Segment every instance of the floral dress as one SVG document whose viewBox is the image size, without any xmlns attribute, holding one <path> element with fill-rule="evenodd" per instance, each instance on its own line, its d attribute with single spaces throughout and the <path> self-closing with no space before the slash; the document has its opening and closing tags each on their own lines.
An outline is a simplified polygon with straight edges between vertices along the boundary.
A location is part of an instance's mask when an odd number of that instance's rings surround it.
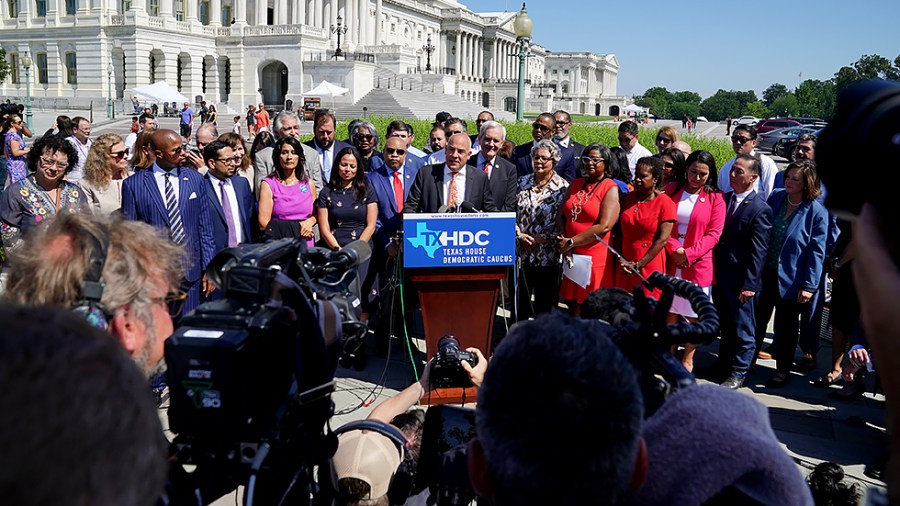
<svg viewBox="0 0 900 506">
<path fill-rule="evenodd" d="M 7 248 L 14 248 L 19 245 L 23 234 L 61 212 L 89 212 L 88 202 L 82 189 L 78 185 L 65 181 L 60 181 L 59 186 L 60 190 L 58 200 L 54 201 L 50 194 L 44 190 L 37 184 L 32 176 L 10 185 L 0 198 L 0 237 Z"/>
<path fill-rule="evenodd" d="M 20 150 L 25 150 L 26 144 L 24 140 L 18 132 L 7 132 L 5 135 L 5 148 L 10 185 L 19 181 L 25 178 L 27 173 L 26 166 L 26 155 L 17 156 L 13 156 L 11 146 L 17 143 Z M 0 187 L 4 183 L 0 180 Z"/>
</svg>

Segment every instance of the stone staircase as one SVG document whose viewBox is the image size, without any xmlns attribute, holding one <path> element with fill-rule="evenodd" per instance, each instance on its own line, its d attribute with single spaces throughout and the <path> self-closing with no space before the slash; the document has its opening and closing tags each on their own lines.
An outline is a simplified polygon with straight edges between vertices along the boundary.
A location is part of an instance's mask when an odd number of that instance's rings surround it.
<svg viewBox="0 0 900 506">
<path fill-rule="evenodd" d="M 338 119 L 348 119 L 361 118 L 365 115 L 414 118 L 424 120 L 433 120 L 438 112 L 446 111 L 455 116 L 467 119 L 473 119 L 477 117 L 478 113 L 485 109 L 480 103 L 475 103 L 464 100 L 454 95 L 424 91 L 415 91 L 415 84 L 412 90 L 394 88 L 392 83 L 390 90 L 384 87 L 374 89 L 351 106 L 340 107 L 335 110 L 335 114 Z M 508 121 L 515 121 L 515 114 L 499 111 L 492 111 L 497 119 Z M 397 76 L 397 79 L 411 79 L 405 76 Z M 363 110 L 364 106 L 367 110 L 364 114 Z M 386 87 L 386 82 L 381 84 Z"/>
</svg>

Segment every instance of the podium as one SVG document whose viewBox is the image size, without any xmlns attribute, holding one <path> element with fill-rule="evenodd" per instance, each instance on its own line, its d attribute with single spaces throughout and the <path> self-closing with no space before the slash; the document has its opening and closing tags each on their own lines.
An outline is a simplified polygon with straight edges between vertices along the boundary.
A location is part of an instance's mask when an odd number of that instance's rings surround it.
<svg viewBox="0 0 900 506">
<path fill-rule="evenodd" d="M 507 277 L 508 266 L 515 264 L 515 213 L 448 214 L 404 214 L 404 266 L 416 288 L 422 310 L 426 341 L 426 357 L 434 357 L 439 340 L 446 335 L 453 335 L 459 340 L 460 348 L 478 347 L 488 358 L 491 350 L 493 325 L 499 297 L 500 281 Z M 423 398 L 423 403 L 440 404 L 475 402 L 476 388 L 434 389 L 430 395 Z"/>
</svg>

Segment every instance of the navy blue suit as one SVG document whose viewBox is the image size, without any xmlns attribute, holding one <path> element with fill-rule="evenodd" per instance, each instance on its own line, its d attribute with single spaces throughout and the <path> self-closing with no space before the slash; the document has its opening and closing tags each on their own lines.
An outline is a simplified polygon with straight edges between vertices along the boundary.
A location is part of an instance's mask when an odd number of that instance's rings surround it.
<svg viewBox="0 0 900 506">
<path fill-rule="evenodd" d="M 238 237 L 238 243 L 246 243 L 253 242 L 258 225 L 256 218 L 256 203 L 249 183 L 243 176 L 235 175 L 230 179 L 238 202 L 238 208 L 242 233 L 243 237 Z M 219 180 L 208 173 L 203 176 L 206 182 L 205 186 L 209 206 L 211 210 L 210 216 L 216 253 L 220 252 L 228 247 L 228 232 L 224 213 L 219 198 Z"/>
<path fill-rule="evenodd" d="M 494 165 L 489 178 L 489 185 L 491 192 L 493 202 L 499 212 L 517 212 L 517 183 L 518 179 L 517 174 L 517 169 L 513 163 L 501 157 L 497 156 L 494 161 Z M 470 157 L 468 161 L 469 166 L 483 171 L 484 167 L 483 155 L 479 153 Z"/>
<path fill-rule="evenodd" d="M 352 144 L 336 139 L 333 142 L 333 155 L 332 164 L 340 151 L 347 147 L 353 147 Z M 330 173 L 332 167 L 327 167 L 322 166 L 322 180 L 324 185 L 329 184 L 329 178 L 327 177 Z M 304 144 L 314 149 L 318 155 L 317 143 L 314 138 L 302 144 Z"/>
<path fill-rule="evenodd" d="M 719 311 L 721 326 L 721 341 L 718 365 L 735 377 L 744 378 L 752 362 L 756 351 L 755 336 L 756 323 L 755 314 L 757 295 L 742 304 L 739 299 L 741 291 L 748 290 L 760 293 L 762 286 L 762 276 L 772 224 L 772 211 L 767 204 L 755 191 L 751 191 L 737 208 L 732 216 L 727 216 L 721 236 L 715 248 L 715 284 L 713 288 L 713 298 Z M 727 192 L 724 197 L 726 204 L 734 197 L 734 192 Z"/>
<path fill-rule="evenodd" d="M 186 314 L 200 303 L 200 280 L 215 252 L 214 242 L 205 182 L 199 173 L 187 167 L 182 167 L 175 170 L 179 179 L 178 204 L 185 234 L 185 246 L 188 256 L 184 281 L 184 288 L 188 295 L 184 310 Z M 138 171 L 123 181 L 122 213 L 126 219 L 140 221 L 167 231 L 170 229 L 168 214 L 158 185 L 151 169 Z"/>
<path fill-rule="evenodd" d="M 784 236 L 776 269 L 766 268 L 764 272 L 763 287 L 756 314 L 757 323 L 756 336 L 757 348 L 761 344 L 771 312 L 775 309 L 775 329 L 777 368 L 781 373 L 790 371 L 798 338 L 798 317 L 808 334 L 812 320 L 812 312 L 815 306 L 824 264 L 828 224 L 828 213 L 822 205 L 815 201 L 803 201 L 794 212 Z M 767 201 L 773 212 L 773 222 L 785 204 L 787 196 L 784 190 L 775 190 Z M 813 293 L 812 299 L 804 305 L 796 301 L 801 290 Z"/>
<path fill-rule="evenodd" d="M 375 193 L 378 204 L 378 217 L 376 225 L 376 230 L 373 237 L 377 251 L 385 249 L 389 242 L 402 225 L 402 216 L 397 208 L 393 186 L 393 171 L 386 165 L 382 159 L 373 157 L 370 171 L 367 175 L 369 182 Z M 422 165 L 419 158 L 406 156 L 403 168 L 403 179 L 404 201 L 405 202 L 417 174 Z"/>
<path fill-rule="evenodd" d="M 533 173 L 533 168 L 531 156 L 531 151 L 535 141 L 515 147 L 510 158 L 516 166 L 519 177 Z M 555 168 L 555 172 L 571 183 L 572 180 L 579 176 L 575 165 L 574 152 L 569 148 L 558 146 L 561 152 L 561 158 Z"/>
</svg>

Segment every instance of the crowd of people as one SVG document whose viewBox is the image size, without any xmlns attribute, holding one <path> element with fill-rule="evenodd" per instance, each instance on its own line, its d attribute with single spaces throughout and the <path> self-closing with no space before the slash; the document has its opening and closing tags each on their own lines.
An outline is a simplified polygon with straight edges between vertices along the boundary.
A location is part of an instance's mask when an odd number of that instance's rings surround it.
<svg viewBox="0 0 900 506">
<path fill-rule="evenodd" d="M 314 115 L 312 140 L 300 143 L 299 116 L 290 110 L 262 120 L 251 105 L 246 120 L 254 141 L 249 149 L 240 127 L 219 135 L 214 107 L 207 107 L 204 120 L 194 132 L 191 106 L 185 103 L 179 132 L 159 128 L 152 112 L 142 112 L 131 135 L 104 134 L 92 139 L 88 119 L 62 117 L 29 148 L 20 114 L 10 113 L 4 122 L 7 180 L 0 201 L 0 231 L 5 249 L 15 260 L 5 289 L 15 303 L 79 306 L 78 290 L 35 290 L 27 285 L 52 286 L 56 276 L 82 281 L 92 254 L 76 252 L 105 238 L 109 263 L 125 263 L 116 271 L 103 267 L 123 290 L 107 290 L 87 319 L 112 332 L 148 375 L 161 363 L 161 342 L 172 329 L 167 313 L 189 312 L 216 292 L 203 273 L 216 253 L 239 244 L 293 237 L 337 250 L 358 239 L 372 244 L 373 258 L 362 267 L 364 320 L 378 309 L 384 285 L 404 246 L 399 238 L 403 213 L 433 213 L 467 206 L 479 212 L 516 212 L 519 281 L 515 292 L 515 319 L 541 322 L 519 331 L 524 337 L 510 342 L 532 349 L 498 356 L 513 363 L 525 355 L 544 358 L 546 333 L 581 324 L 540 315 L 559 311 L 561 302 L 576 317 L 591 292 L 616 287 L 631 291 L 653 272 L 663 272 L 699 285 L 717 305 L 722 323 L 720 350 L 714 373 L 722 387 L 739 389 L 758 356 L 776 358 L 778 368 L 766 385 L 778 389 L 790 380 L 798 344 L 802 354 L 796 368 L 814 369 L 827 273 L 835 277 L 831 311 L 835 338 L 832 370 L 814 384 L 827 387 L 843 379 L 856 389 L 869 358 L 860 323 L 860 307 L 849 265 L 857 254 L 848 225 L 827 214 L 814 160 L 816 137 L 799 138 L 796 160 L 780 173 L 771 159 L 755 151 L 757 133 L 752 126 L 737 125 L 730 136 L 735 156 L 723 163 L 704 150 L 692 151 L 670 126 L 657 131 L 654 154 L 638 142 L 639 125 L 627 120 L 618 126 L 619 147 L 570 138 L 571 118 L 565 110 L 539 114 L 532 126 L 532 141 L 515 147 L 488 110 L 477 116 L 477 133 L 470 136 L 467 121 L 442 112 L 437 116 L 424 151 L 415 149 L 413 126 L 397 119 L 382 133 L 363 119 L 349 123 L 346 141 L 338 140 L 334 114 L 322 109 Z M 498 498 L 495 504 L 524 504 L 518 484 L 539 479 L 535 476 L 507 476 L 498 456 L 519 445 L 515 440 L 498 445 L 489 416 L 479 418 L 481 471 L 493 479 L 481 483 L 480 496 Z M 603 491 L 618 496 L 635 491 L 646 476 L 647 445 L 634 427 L 620 437 L 623 447 L 615 471 L 615 483 L 635 485 Z M 691 321 L 697 317 L 685 300 L 675 299 L 667 321 Z M 673 350 L 687 371 L 693 370 L 694 347 Z M 773 311 L 776 336 L 770 349 L 760 349 Z M 513 381 L 501 379 L 493 361 L 484 382 L 493 387 Z M 568 264 L 576 262 L 589 270 L 587 283 L 578 282 Z M 613 357 L 593 343 L 583 350 L 583 357 Z M 504 394 L 480 392 L 485 411 Z M 77 257 L 69 274 L 46 270 Z M 47 264 L 30 262 L 36 251 L 59 258 Z M 598 363 L 584 364 L 584 374 L 609 370 Z M 634 387 L 623 377 L 615 392 L 630 392 Z M 528 371 L 539 364 L 522 363 L 506 369 Z M 851 346 L 849 365 L 842 367 L 845 349 Z M 630 416 L 640 418 L 641 405 Z M 128 253 L 128 245 L 144 249 Z"/>
</svg>

